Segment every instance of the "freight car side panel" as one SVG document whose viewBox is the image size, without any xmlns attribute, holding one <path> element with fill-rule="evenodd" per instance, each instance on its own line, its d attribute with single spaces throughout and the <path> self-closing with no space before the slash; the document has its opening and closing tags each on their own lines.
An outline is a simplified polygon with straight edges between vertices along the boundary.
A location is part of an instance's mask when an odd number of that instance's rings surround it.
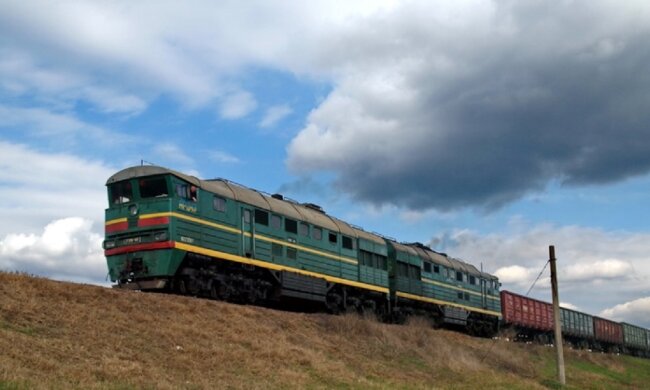
<svg viewBox="0 0 650 390">
<path fill-rule="evenodd" d="M 643 328 L 633 325 L 626 323 L 621 323 L 623 329 L 624 345 L 630 348 L 634 348 L 643 350 L 647 349 L 647 330 Z"/>
<path fill-rule="evenodd" d="M 614 344 L 623 344 L 623 329 L 621 324 L 605 319 L 598 317 L 594 317 L 594 328 L 595 338 L 597 341 Z"/>
<path fill-rule="evenodd" d="M 506 291 L 501 291 L 501 306 L 503 317 L 505 323 L 531 329 L 546 331 L 551 331 L 553 328 L 553 317 L 552 308 L 550 304 Z"/>
<path fill-rule="evenodd" d="M 590 339 L 594 337 L 593 316 L 588 314 L 565 308 L 561 307 L 560 309 L 562 328 L 562 333 L 569 336 L 581 337 Z"/>
</svg>

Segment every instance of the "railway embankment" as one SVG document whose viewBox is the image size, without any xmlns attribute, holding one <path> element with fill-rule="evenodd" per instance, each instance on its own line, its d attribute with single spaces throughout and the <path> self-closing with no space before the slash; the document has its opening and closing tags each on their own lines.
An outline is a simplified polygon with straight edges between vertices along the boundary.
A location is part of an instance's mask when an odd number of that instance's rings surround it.
<svg viewBox="0 0 650 390">
<path fill-rule="evenodd" d="M 12 273 L 0 273 L 0 389 L 62 388 L 107 389 L 323 388 L 509 388 L 532 389 L 556 388 L 553 348 L 508 342 L 505 336 L 498 340 L 473 338 L 457 332 L 430 329 L 423 321 L 417 319 L 404 326 L 384 324 L 354 315 L 337 316 L 288 312 L 187 297 L 114 290 L 95 286 L 61 282 Z M 568 388 L 648 388 L 650 381 L 650 359 L 567 350 L 566 355 Z"/>
</svg>

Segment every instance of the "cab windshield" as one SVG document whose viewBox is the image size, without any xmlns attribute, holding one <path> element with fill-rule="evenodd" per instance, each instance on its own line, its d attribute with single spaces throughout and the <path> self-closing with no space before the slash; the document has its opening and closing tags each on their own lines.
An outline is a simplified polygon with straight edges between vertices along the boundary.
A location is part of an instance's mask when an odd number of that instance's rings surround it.
<svg viewBox="0 0 650 390">
<path fill-rule="evenodd" d="M 130 202 L 133 198 L 132 186 L 130 181 L 124 181 L 112 185 L 110 188 L 111 204 L 121 204 Z"/>
<path fill-rule="evenodd" d="M 139 182 L 139 187 L 140 197 L 144 198 L 167 197 L 169 193 L 168 189 L 167 182 L 164 177 L 158 177 L 154 178 L 140 179 Z"/>
</svg>

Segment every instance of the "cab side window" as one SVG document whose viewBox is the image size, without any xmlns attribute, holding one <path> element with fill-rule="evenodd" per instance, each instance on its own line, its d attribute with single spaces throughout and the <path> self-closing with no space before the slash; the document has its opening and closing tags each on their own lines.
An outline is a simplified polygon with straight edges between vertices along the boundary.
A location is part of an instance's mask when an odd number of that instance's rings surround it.
<svg viewBox="0 0 650 390">
<path fill-rule="evenodd" d="M 343 235 L 342 238 L 342 247 L 346 249 L 352 250 L 354 249 L 353 242 L 352 238 Z"/>
<path fill-rule="evenodd" d="M 322 228 L 318 227 L 313 227 L 312 232 L 312 238 L 315 240 L 322 240 Z"/>
<path fill-rule="evenodd" d="M 187 198 L 188 194 L 187 185 L 180 184 L 176 184 L 175 189 L 177 190 L 175 191 L 177 196 L 183 198 Z"/>
<path fill-rule="evenodd" d="M 178 197 L 196 202 L 198 199 L 198 189 L 196 186 L 184 184 L 176 184 L 175 188 L 175 192 Z"/>
<path fill-rule="evenodd" d="M 218 196 L 215 196 L 213 200 L 213 206 L 214 210 L 221 212 L 225 212 L 226 210 L 226 201 L 225 199 Z"/>
<path fill-rule="evenodd" d="M 302 236 L 308 237 L 309 235 L 309 226 L 308 224 L 304 222 L 300 222 L 299 225 L 299 234 Z"/>
<path fill-rule="evenodd" d="M 298 234 L 297 221 L 287 218 L 285 218 L 285 231 L 291 233 Z"/>
<path fill-rule="evenodd" d="M 269 213 L 265 211 L 257 209 L 255 209 L 255 216 L 254 214 L 256 224 L 262 225 L 264 226 L 268 226 L 269 222 Z"/>
<path fill-rule="evenodd" d="M 271 227 L 275 229 L 280 230 L 282 225 L 282 219 L 280 216 L 273 214 L 271 216 Z"/>
</svg>

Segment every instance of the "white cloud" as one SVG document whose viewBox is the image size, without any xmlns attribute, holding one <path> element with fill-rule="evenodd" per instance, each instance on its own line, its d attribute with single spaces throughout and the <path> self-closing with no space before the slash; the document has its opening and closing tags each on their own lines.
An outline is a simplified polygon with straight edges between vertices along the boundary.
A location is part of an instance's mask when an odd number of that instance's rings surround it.
<svg viewBox="0 0 650 390">
<path fill-rule="evenodd" d="M 329 68 L 316 51 L 323 39 L 355 18 L 364 18 L 393 9 L 395 1 L 365 1 L 345 2 L 313 1 L 308 3 L 251 1 L 244 4 L 237 1 L 214 2 L 198 0 L 181 3 L 161 3 L 157 1 L 96 3 L 72 1 L 49 2 L 34 0 L 5 2 L 0 17 L 0 35 L 13 37 L 2 42 L 0 68 L 1 84 L 6 90 L 21 94 L 31 89 L 50 96 L 56 93 L 89 101 L 105 110 L 138 113 L 151 100 L 161 95 L 170 95 L 186 107 L 207 107 L 226 96 L 241 75 L 241 69 L 248 66 L 323 76 Z M 82 85 L 106 90 L 103 94 L 84 93 Z M 33 82 L 28 78 L 32 73 L 35 77 Z M 227 111 L 225 115 L 240 115 Z"/>
<path fill-rule="evenodd" d="M 235 156 L 223 151 L 215 150 L 214 150 L 209 153 L 210 158 L 214 161 L 215 161 L 219 163 L 239 163 L 240 159 Z"/>
<path fill-rule="evenodd" d="M 64 154 L 51 154 L 40 152 L 26 146 L 0 141 L 0 222 L 0 269 L 27 272 L 57 279 L 100 284 L 105 284 L 107 270 L 102 248 L 104 210 L 107 206 L 106 181 L 116 170 L 99 162 Z"/>
<path fill-rule="evenodd" d="M 121 92 L 115 89 L 115 85 L 110 85 L 102 80 L 92 80 L 82 74 L 68 70 L 37 67 L 28 55 L 13 51 L 0 51 L 0 90 L 4 89 L 14 95 L 24 95 L 30 93 L 35 93 L 43 104 L 59 107 L 63 105 L 71 108 L 77 100 L 86 100 L 98 108 L 101 112 L 135 115 L 146 109 L 148 103 L 142 98 L 132 94 Z"/>
<path fill-rule="evenodd" d="M 590 281 L 600 279 L 615 279 L 628 277 L 633 271 L 632 265 L 626 261 L 615 259 L 585 263 L 573 264 L 566 267 L 565 266 L 563 278 L 569 281 Z"/>
<path fill-rule="evenodd" d="M 623 321 L 650 329 L 650 296 L 636 299 L 632 301 L 626 302 L 604 310 L 600 314 L 600 316 L 613 319 L 617 321 Z"/>
<path fill-rule="evenodd" d="M 220 116 L 226 119 L 238 119 L 246 116 L 257 108 L 257 103 L 254 97 L 251 93 L 244 91 L 239 91 L 228 95 L 223 98 L 220 104 L 219 110 Z"/>
<path fill-rule="evenodd" d="M 17 232 L 34 233 L 53 220 L 73 216 L 77 216 L 98 223 L 103 220 L 103 211 L 107 205 L 107 199 L 105 183 L 107 179 L 115 170 L 101 163 L 65 154 L 49 154 L 37 151 L 25 146 L 0 141 L 0 220 L 6 221 L 0 225 L 0 236 Z"/>
<path fill-rule="evenodd" d="M 434 237 L 431 242 L 434 248 L 474 263 L 482 262 L 485 270 L 498 276 L 504 288 L 525 295 L 548 261 L 548 245 L 554 245 L 556 249 L 558 276 L 560 287 L 560 298 L 573 304 L 590 313 L 600 312 L 603 308 L 644 296 L 650 283 L 650 270 L 647 266 L 647 255 L 650 251 L 650 233 L 613 231 L 575 226 L 558 226 L 550 224 L 529 225 L 519 218 L 514 218 L 502 233 L 481 234 L 468 230 L 455 230 Z M 530 295 L 550 302 L 550 269 L 548 265 Z"/>
<path fill-rule="evenodd" d="M 499 278 L 502 283 L 511 284 L 523 285 L 531 281 L 531 276 L 532 272 L 528 269 L 524 267 L 517 265 L 510 266 L 504 267 L 498 269 L 493 273 Z"/>
<path fill-rule="evenodd" d="M 268 108 L 264 116 L 259 124 L 260 127 L 265 128 L 271 127 L 292 113 L 293 110 L 287 105 L 279 105 Z"/>
<path fill-rule="evenodd" d="M 77 145 L 87 140 L 101 147 L 106 147 L 135 141 L 137 137 L 109 130 L 99 126 L 82 121 L 72 114 L 54 112 L 43 108 L 30 108 L 14 107 L 0 104 L 0 128 L 6 128 L 30 134 L 36 138 L 46 137 L 52 144 Z"/>
<path fill-rule="evenodd" d="M 560 302 L 560 305 L 561 307 L 573 310 L 580 311 L 580 309 L 579 307 L 568 302 Z"/>
<path fill-rule="evenodd" d="M 136 115 L 147 109 L 147 102 L 138 96 L 126 94 L 121 94 L 113 90 L 101 87 L 93 87 L 91 86 L 82 88 L 79 93 L 80 98 L 84 98 L 99 106 L 105 113 L 123 113 L 132 115 Z"/>
<path fill-rule="evenodd" d="M 53 221 L 45 226 L 41 234 L 25 233 L 12 233 L 0 238 L 0 269 L 12 271 L 21 271 L 57 279 L 89 281 L 98 284 L 105 284 L 105 279 L 107 272 L 106 262 L 101 245 L 102 241 L 102 236 L 94 231 L 92 221 L 78 217 L 71 217 Z"/>
</svg>

